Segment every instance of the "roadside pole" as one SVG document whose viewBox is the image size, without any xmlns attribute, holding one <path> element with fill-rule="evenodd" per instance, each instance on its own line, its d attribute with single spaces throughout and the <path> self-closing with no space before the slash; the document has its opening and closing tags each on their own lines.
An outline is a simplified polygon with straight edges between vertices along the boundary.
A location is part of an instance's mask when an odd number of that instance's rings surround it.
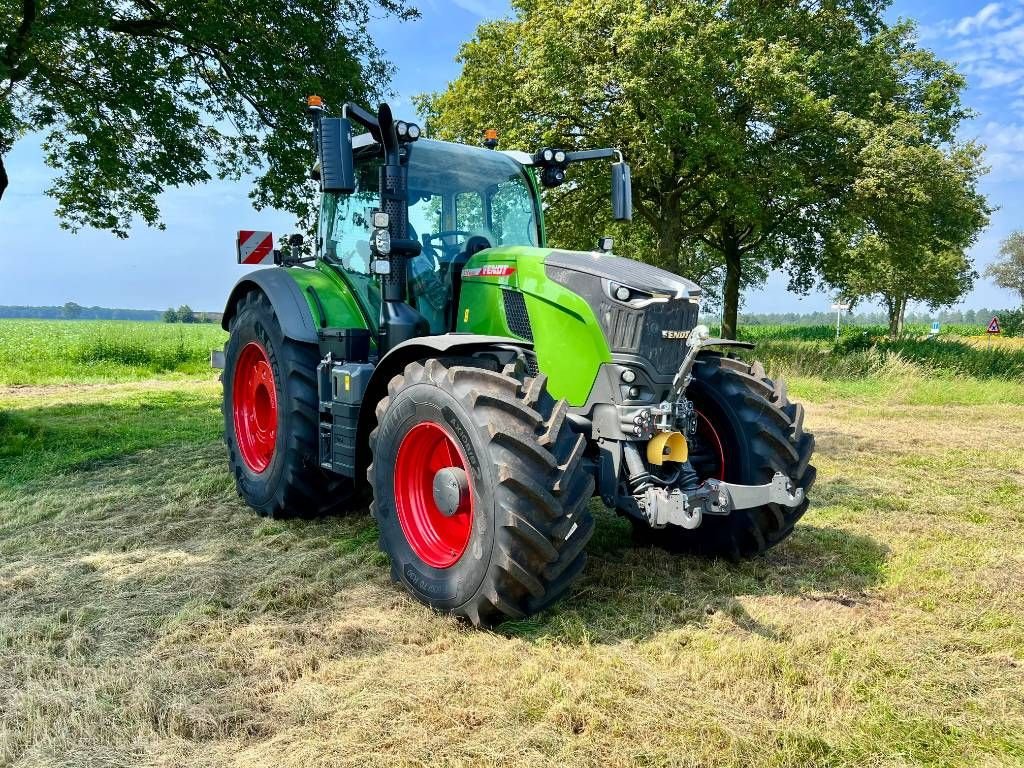
<svg viewBox="0 0 1024 768">
<path fill-rule="evenodd" d="M 838 344 L 840 337 L 840 331 L 841 315 L 843 311 L 848 311 L 850 308 L 850 304 L 834 303 L 830 307 L 837 312 L 836 333 L 835 341 Z"/>
</svg>

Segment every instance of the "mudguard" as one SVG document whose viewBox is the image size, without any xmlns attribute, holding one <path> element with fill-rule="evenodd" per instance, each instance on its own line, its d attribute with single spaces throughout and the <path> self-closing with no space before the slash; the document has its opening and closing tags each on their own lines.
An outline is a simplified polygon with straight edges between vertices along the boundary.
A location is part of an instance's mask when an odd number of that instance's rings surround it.
<svg viewBox="0 0 1024 768">
<path fill-rule="evenodd" d="M 272 305 L 280 323 L 285 337 L 300 342 L 318 344 L 318 327 L 313 318 L 308 303 L 299 286 L 286 270 L 276 267 L 252 271 L 239 280 L 233 288 L 226 304 L 221 324 L 225 330 L 229 330 L 230 321 L 235 313 L 237 302 L 247 291 L 258 288 L 266 294 Z"/>
<path fill-rule="evenodd" d="M 360 411 L 356 451 L 357 477 L 362 478 L 369 462 L 368 439 L 369 433 L 375 424 L 375 411 L 377 403 L 386 395 L 389 380 L 404 370 L 405 366 L 414 361 L 451 354 L 466 354 L 486 348 L 503 347 L 507 349 L 513 347 L 532 350 L 533 344 L 526 341 L 502 336 L 462 333 L 451 333 L 441 335 L 418 337 L 399 344 L 387 353 L 377 364 L 369 380 Z"/>
</svg>

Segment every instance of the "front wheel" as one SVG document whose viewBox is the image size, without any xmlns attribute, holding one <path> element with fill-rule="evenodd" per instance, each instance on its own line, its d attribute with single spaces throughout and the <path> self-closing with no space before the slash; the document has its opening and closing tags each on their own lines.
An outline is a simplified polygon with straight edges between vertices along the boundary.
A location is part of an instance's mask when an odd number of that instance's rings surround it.
<svg viewBox="0 0 1024 768">
<path fill-rule="evenodd" d="M 689 530 L 674 526 L 654 530 L 645 522 L 632 518 L 636 543 L 660 546 L 673 550 L 736 560 L 756 556 L 788 537 L 808 506 L 807 496 L 817 472 L 810 462 L 814 447 L 814 436 L 803 429 L 803 406 L 789 401 L 784 382 L 767 379 L 762 365 L 715 353 L 701 353 L 694 366 L 693 379 L 686 393 L 697 413 L 697 430 L 691 441 L 690 461 L 701 481 L 713 478 L 737 484 L 758 485 L 769 483 L 776 472 L 781 472 L 806 492 L 804 501 L 792 509 L 775 504 L 733 511 L 727 516 L 705 515 L 699 527 Z"/>
<path fill-rule="evenodd" d="M 409 365 L 389 382 L 389 395 L 376 406 L 377 426 L 369 437 L 373 458 L 367 474 L 374 498 L 371 508 L 380 530 L 380 548 L 390 557 L 392 578 L 425 604 L 469 620 L 474 625 L 491 625 L 539 611 L 563 596 L 582 570 L 586 559 L 584 548 L 595 527 L 588 505 L 595 482 L 582 463 L 584 438 L 574 432 L 566 418 L 567 405 L 547 395 L 544 376 L 519 380 L 511 373 L 433 359 Z"/>
</svg>

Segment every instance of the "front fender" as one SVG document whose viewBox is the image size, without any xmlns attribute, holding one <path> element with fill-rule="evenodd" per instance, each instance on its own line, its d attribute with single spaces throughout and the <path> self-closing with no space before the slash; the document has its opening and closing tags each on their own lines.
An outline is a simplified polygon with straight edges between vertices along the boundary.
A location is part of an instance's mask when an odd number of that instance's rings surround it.
<svg viewBox="0 0 1024 768">
<path fill-rule="evenodd" d="M 448 355 L 468 354 L 488 349 L 507 349 L 515 347 L 532 351 L 533 343 L 507 337 L 465 333 L 451 333 L 440 335 L 414 338 L 400 344 L 388 352 L 377 364 L 370 378 L 360 409 L 356 453 L 357 477 L 361 477 L 369 462 L 369 434 L 376 422 L 375 410 L 377 404 L 387 393 L 388 384 L 393 377 L 402 372 L 408 364 L 417 360 Z"/>
</svg>

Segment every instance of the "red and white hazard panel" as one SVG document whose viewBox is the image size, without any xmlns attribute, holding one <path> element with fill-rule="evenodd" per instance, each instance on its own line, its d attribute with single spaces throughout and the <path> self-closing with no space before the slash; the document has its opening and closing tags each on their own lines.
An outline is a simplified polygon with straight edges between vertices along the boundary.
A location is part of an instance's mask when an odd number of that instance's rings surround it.
<svg viewBox="0 0 1024 768">
<path fill-rule="evenodd" d="M 237 243 L 237 249 L 238 263 L 249 265 L 270 264 L 274 263 L 273 242 L 273 236 L 271 232 L 261 231 L 249 231 L 243 230 L 238 232 Z"/>
</svg>

